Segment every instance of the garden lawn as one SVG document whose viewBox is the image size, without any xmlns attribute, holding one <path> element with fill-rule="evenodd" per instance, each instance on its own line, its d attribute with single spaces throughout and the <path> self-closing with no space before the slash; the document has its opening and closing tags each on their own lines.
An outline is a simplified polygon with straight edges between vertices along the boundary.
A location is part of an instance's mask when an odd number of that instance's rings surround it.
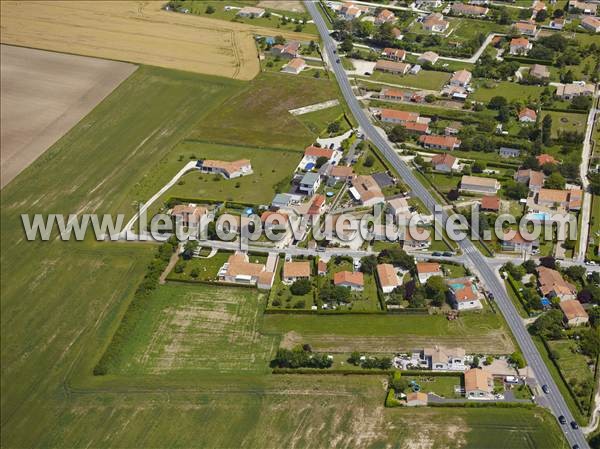
<svg viewBox="0 0 600 449">
<path fill-rule="evenodd" d="M 549 114 L 552 118 L 552 137 L 557 139 L 559 131 L 572 131 L 584 134 L 587 122 L 587 114 L 583 113 L 571 113 L 551 111 L 542 111 L 542 116 Z"/>
<path fill-rule="evenodd" d="M 220 251 L 211 258 L 200 258 L 194 257 L 188 260 L 180 258 L 178 264 L 184 267 L 182 273 L 178 273 L 173 269 L 169 274 L 167 280 L 182 281 L 213 281 L 217 279 L 217 276 L 220 269 L 227 261 L 231 253 L 223 251 Z M 197 270 L 199 274 L 195 279 L 191 274 L 193 270 Z"/>
<path fill-rule="evenodd" d="M 455 386 L 464 387 L 463 375 L 449 376 L 429 376 L 425 374 L 417 376 L 401 376 L 408 381 L 414 381 L 421 387 L 420 391 L 426 393 L 433 393 L 439 396 L 450 399 L 465 397 L 459 393 L 455 393 Z M 410 391 L 410 386 L 406 391 L 406 392 Z"/>
<path fill-rule="evenodd" d="M 204 141 L 256 146 L 303 149 L 314 141 L 317 135 L 309 130 L 298 117 L 293 116 L 287 111 L 338 98 L 338 91 L 335 83 L 325 77 L 317 79 L 312 77 L 290 76 L 286 74 L 264 72 L 250 82 L 246 89 L 231 98 L 216 111 L 204 120 L 198 122 L 194 130 L 190 134 L 190 138 Z"/>
<path fill-rule="evenodd" d="M 376 311 L 380 310 L 380 306 L 378 298 L 377 286 L 375 278 L 373 274 L 363 273 L 364 279 L 364 291 L 351 292 L 351 301 L 347 308 L 348 310 L 357 311 Z M 339 264 L 335 264 L 335 259 L 328 261 L 327 275 L 319 278 L 319 283 L 320 287 L 333 282 L 333 277 L 335 273 L 342 271 L 354 271 L 352 262 L 343 261 Z M 346 310 L 346 307 L 339 306 L 339 308 Z"/>
</svg>

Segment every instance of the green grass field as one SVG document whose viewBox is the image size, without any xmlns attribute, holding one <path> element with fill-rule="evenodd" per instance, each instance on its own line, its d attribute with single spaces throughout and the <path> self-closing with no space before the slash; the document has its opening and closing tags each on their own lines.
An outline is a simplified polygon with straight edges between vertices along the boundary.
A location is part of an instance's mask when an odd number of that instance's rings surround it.
<svg viewBox="0 0 600 449">
<path fill-rule="evenodd" d="M 333 122 L 338 121 L 340 124 L 340 130 L 337 134 L 342 134 L 350 128 L 343 116 L 344 111 L 341 106 L 335 106 L 329 108 L 320 110 L 297 116 L 298 119 L 307 126 L 310 131 L 319 136 L 325 137 L 329 137 L 327 130 L 328 125 Z"/>
<path fill-rule="evenodd" d="M 589 237 L 589 241 L 588 248 L 586 256 L 591 260 L 599 261 L 600 257 L 598 254 L 598 247 L 600 244 L 600 196 L 594 195 L 592 199 L 592 208 L 590 224 Z"/>
<path fill-rule="evenodd" d="M 206 259 L 202 258 L 192 258 L 188 260 L 179 259 L 179 263 L 183 265 L 183 272 L 177 274 L 173 269 L 168 276 L 168 280 L 199 281 L 214 281 L 217 277 L 219 270 L 228 259 L 232 253 L 223 251 L 220 251 L 212 257 Z M 199 276 L 195 279 L 190 275 L 194 269 L 199 272 Z"/>
<path fill-rule="evenodd" d="M 533 100 L 537 100 L 545 87 L 524 85 L 507 81 L 503 81 L 492 83 L 496 86 L 492 88 L 485 87 L 484 82 L 489 84 L 489 81 L 481 80 L 477 80 L 475 92 L 469 97 L 473 100 L 487 103 L 493 96 L 503 96 L 509 101 L 516 100 L 525 101 L 529 99 Z"/>
<path fill-rule="evenodd" d="M 183 141 L 164 159 L 155 167 L 154 172 L 158 174 L 167 171 L 173 176 L 191 159 L 215 159 L 231 161 L 241 159 L 250 159 L 252 166 L 253 174 L 229 180 L 217 175 L 203 174 L 196 172 L 189 172 L 175 185 L 164 194 L 160 201 L 165 201 L 172 197 L 195 198 L 207 200 L 226 201 L 232 201 L 255 204 L 269 204 L 274 194 L 275 188 L 279 183 L 288 185 L 294 170 L 302 158 L 303 152 L 269 148 L 259 148 L 218 144 L 210 144 L 205 142 L 189 141 Z M 152 196 L 155 192 L 146 191 L 146 198 Z M 146 178 L 153 179 L 152 171 Z"/>
<path fill-rule="evenodd" d="M 469 409 L 409 410 L 383 409 L 383 377 L 276 376 L 263 374 L 268 350 L 264 344 L 277 336 L 259 336 L 261 297 L 253 291 L 224 289 L 211 291 L 201 286 L 167 285 L 156 290 L 146 332 L 130 342 L 131 356 L 149 347 L 147 362 L 118 366 L 120 373 L 94 377 L 91 371 L 109 343 L 154 252 L 154 245 L 95 242 L 64 243 L 57 241 L 28 243 L 24 240 L 19 213 L 78 212 L 131 213 L 133 201 L 144 198 L 173 175 L 166 170 L 153 179 L 144 178 L 203 117 L 246 84 L 143 66 L 41 157 L 0 192 L 1 255 L 1 377 L 2 447 L 175 447 L 270 448 L 315 446 L 315 435 L 332 447 L 384 447 L 391 442 L 410 446 L 430 438 L 430 447 L 503 448 L 513 447 L 560 448 L 562 443 L 555 424 L 540 410 L 489 410 Z M 182 356 L 166 375 L 160 368 L 168 347 Z M 481 323 L 450 323 L 456 330 L 481 327 Z M 165 334 L 160 331 L 162 323 L 173 326 Z M 386 332 L 397 332 L 396 325 L 385 327 Z"/>
<path fill-rule="evenodd" d="M 585 131 L 587 120 L 587 115 L 585 114 L 572 113 L 549 111 L 542 114 L 544 116 L 548 113 L 552 118 L 552 137 L 557 138 L 559 131 L 572 131 L 582 133 L 586 132 Z"/>
<path fill-rule="evenodd" d="M 316 136 L 299 118 L 291 115 L 288 110 L 338 98 L 338 94 L 335 82 L 324 78 L 295 77 L 277 73 L 262 73 L 248 84 L 247 88 L 233 96 L 216 111 L 203 120 L 199 121 L 190 135 L 190 139 L 212 142 L 249 145 L 267 147 L 277 147 L 301 149 L 312 143 Z"/>
<path fill-rule="evenodd" d="M 513 344 L 499 317 L 493 313 L 466 314 L 454 321 L 449 321 L 443 315 L 331 315 L 323 316 L 301 315 L 266 315 L 264 323 L 264 332 L 276 334 L 286 334 L 283 341 L 307 342 L 320 350 L 338 353 L 359 350 L 370 353 L 383 353 L 390 354 L 403 350 L 410 350 L 432 344 L 464 347 L 468 352 L 507 353 L 512 352 Z"/>
<path fill-rule="evenodd" d="M 194 0 L 190 2 L 186 2 L 185 6 L 189 8 L 193 14 L 201 15 L 205 17 L 229 21 L 234 21 L 251 25 L 284 30 L 290 32 L 296 31 L 296 23 L 289 21 L 283 25 L 280 16 L 284 16 L 296 19 L 309 19 L 309 14 L 305 11 L 300 12 L 282 11 L 271 8 L 265 8 L 271 13 L 271 17 L 251 18 L 243 18 L 236 16 L 238 10 L 233 9 L 228 11 L 224 9 L 225 4 L 220 1 Z M 302 26 L 301 32 L 318 35 L 315 24 L 306 24 Z M 229 2 L 226 5 L 241 7 L 256 4 L 256 2 L 250 1 L 237 1 Z M 209 5 L 213 6 L 214 12 L 211 14 L 206 13 L 206 9 Z"/>
</svg>

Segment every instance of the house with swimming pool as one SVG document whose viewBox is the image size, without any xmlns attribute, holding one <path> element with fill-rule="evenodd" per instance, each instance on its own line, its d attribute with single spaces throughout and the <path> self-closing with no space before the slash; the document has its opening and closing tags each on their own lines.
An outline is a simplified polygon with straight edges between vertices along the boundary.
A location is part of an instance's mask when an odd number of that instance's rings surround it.
<svg viewBox="0 0 600 449">
<path fill-rule="evenodd" d="M 454 307 L 459 311 L 466 310 L 478 310 L 483 308 L 481 301 L 483 296 L 471 278 L 459 278 L 447 280 L 447 282 Z"/>
<path fill-rule="evenodd" d="M 327 148 L 323 148 L 311 145 L 305 149 L 304 155 L 298 166 L 298 170 L 311 170 L 317 168 L 317 160 L 325 158 L 327 163 L 331 165 L 336 165 L 342 157 L 342 152 L 340 151 Z"/>
</svg>

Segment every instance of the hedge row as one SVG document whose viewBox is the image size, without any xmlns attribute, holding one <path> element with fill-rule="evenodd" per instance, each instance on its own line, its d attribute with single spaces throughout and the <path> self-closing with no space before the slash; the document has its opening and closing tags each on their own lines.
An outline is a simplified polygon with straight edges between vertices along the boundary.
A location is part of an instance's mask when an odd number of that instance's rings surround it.
<svg viewBox="0 0 600 449">
<path fill-rule="evenodd" d="M 380 376 L 383 375 L 389 375 L 394 371 L 390 370 L 383 370 L 374 368 L 372 369 L 365 369 L 367 368 L 353 370 L 349 369 L 330 369 L 308 368 L 300 368 L 296 369 L 290 368 L 274 368 L 271 374 L 292 374 L 325 375 L 376 375 Z"/>
<path fill-rule="evenodd" d="M 428 406 L 437 407 L 447 407 L 478 408 L 494 407 L 498 408 L 525 408 L 532 409 L 537 407 L 537 405 L 533 403 L 527 402 L 516 402 L 494 401 L 474 401 L 468 401 L 457 403 L 428 403 Z"/>
<path fill-rule="evenodd" d="M 531 58 L 522 56 L 505 56 L 504 59 L 506 61 L 512 61 L 525 63 L 530 64 L 537 64 L 553 66 L 553 61 L 551 60 Z"/>
</svg>

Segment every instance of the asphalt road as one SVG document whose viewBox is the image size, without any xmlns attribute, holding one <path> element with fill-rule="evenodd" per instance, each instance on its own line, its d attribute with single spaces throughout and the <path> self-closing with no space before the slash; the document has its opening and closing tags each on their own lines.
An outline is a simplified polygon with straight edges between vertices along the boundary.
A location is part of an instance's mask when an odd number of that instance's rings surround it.
<svg viewBox="0 0 600 449">
<path fill-rule="evenodd" d="M 555 416 L 564 415 L 569 423 L 574 420 L 565 402 L 526 329 L 524 324 L 504 289 L 497 272 L 492 270 L 483 256 L 469 239 L 465 239 L 459 243 L 465 257 L 479 273 L 480 278 L 494 295 L 496 303 L 504 316 L 520 346 L 526 360 L 540 385 L 547 384 L 550 390 L 550 394 L 546 395 L 540 391 L 536 396 L 540 397 L 540 404 L 548 406 Z M 323 41 L 323 48 L 324 56 L 330 62 L 342 93 L 352 113 L 368 139 L 372 141 L 387 160 L 398 172 L 404 181 L 411 189 L 414 195 L 418 196 L 430 211 L 436 211 L 436 202 L 432 196 L 417 179 L 410 168 L 402 161 L 395 152 L 374 128 L 355 96 L 350 83 L 341 64 L 336 62 L 335 46 L 323 18 L 317 10 L 318 6 L 311 1 L 304 1 L 307 9 L 313 18 Z M 568 441 L 572 445 L 578 444 L 581 449 L 589 447 L 581 430 L 573 430 L 567 425 L 561 427 Z M 441 211 L 443 221 L 447 220 L 447 215 Z M 442 210 L 438 204 L 438 210 Z"/>
</svg>

